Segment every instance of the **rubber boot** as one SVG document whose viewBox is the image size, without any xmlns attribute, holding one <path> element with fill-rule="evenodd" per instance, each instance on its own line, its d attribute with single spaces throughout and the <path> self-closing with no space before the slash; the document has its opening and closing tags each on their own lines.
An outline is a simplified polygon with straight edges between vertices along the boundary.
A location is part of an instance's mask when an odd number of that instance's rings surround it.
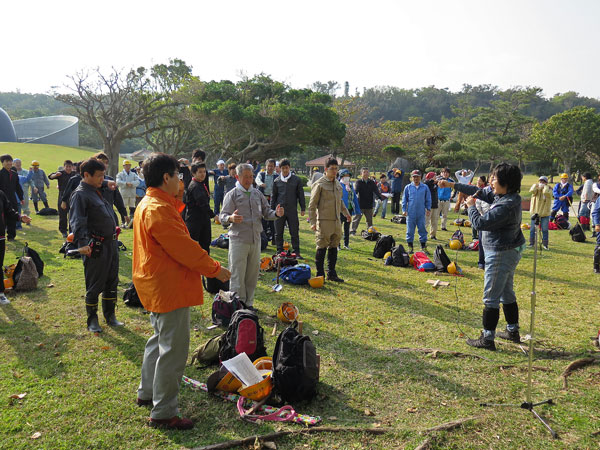
<svg viewBox="0 0 600 450">
<path fill-rule="evenodd" d="M 43 201 L 44 206 L 45 208 L 49 208 L 48 202 L 47 201 Z"/>
<path fill-rule="evenodd" d="M 36 214 L 39 213 L 38 202 L 32 202 L 34 203 L 34 207 Z"/>
<path fill-rule="evenodd" d="M 421 251 L 426 254 L 430 254 L 429 253 L 427 249 L 427 244 L 424 242 L 422 242 L 420 243 L 421 247 Z"/>
<path fill-rule="evenodd" d="M 344 280 L 340 278 L 337 274 L 335 269 L 337 260 L 338 248 L 329 248 L 327 257 L 328 259 L 328 269 L 327 278 L 329 281 L 340 282 L 344 282 Z"/>
<path fill-rule="evenodd" d="M 327 250 L 326 248 L 318 248 L 316 252 L 315 260 L 315 264 L 317 273 L 316 276 L 325 276 L 324 265 L 325 257 Z"/>
<path fill-rule="evenodd" d="M 600 274 L 600 246 L 595 247 L 594 256 L 593 265 L 594 269 L 594 273 L 599 274 Z"/>
<path fill-rule="evenodd" d="M 125 324 L 119 321 L 118 321 L 115 314 L 116 300 L 108 300 L 102 299 L 102 305 L 103 313 L 106 321 L 108 325 L 114 327 L 118 326 L 122 326 Z"/>
<path fill-rule="evenodd" d="M 407 243 L 409 252 L 407 253 L 411 254 L 414 253 L 413 243 L 411 242 L 409 243 Z"/>
<path fill-rule="evenodd" d="M 89 332 L 96 333 L 100 333 L 103 331 L 99 324 L 98 320 L 97 311 L 98 310 L 97 306 L 86 306 L 87 316 L 87 327 Z"/>
</svg>

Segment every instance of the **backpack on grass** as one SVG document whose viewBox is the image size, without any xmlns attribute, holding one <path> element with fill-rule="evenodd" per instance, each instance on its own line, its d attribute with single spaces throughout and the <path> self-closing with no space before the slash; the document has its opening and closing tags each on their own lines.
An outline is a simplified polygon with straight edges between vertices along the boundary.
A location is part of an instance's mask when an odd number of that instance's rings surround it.
<svg viewBox="0 0 600 450">
<path fill-rule="evenodd" d="M 219 350 L 219 360 L 225 361 L 245 352 L 252 362 L 260 357 L 266 356 L 266 349 L 264 343 L 264 334 L 263 329 L 259 323 L 258 316 L 254 311 L 246 309 L 239 309 L 232 314 L 225 337 L 220 341 Z"/>
<path fill-rule="evenodd" d="M 213 337 L 203 344 L 197 347 L 192 353 L 191 363 L 189 363 L 193 365 L 196 361 L 200 367 L 205 366 L 216 364 L 219 362 L 219 353 L 220 343 L 225 337 L 226 333 Z"/>
<path fill-rule="evenodd" d="M 407 220 L 407 217 L 403 215 L 396 215 L 391 219 L 391 222 L 398 224 L 406 224 Z"/>
<path fill-rule="evenodd" d="M 558 227 L 558 229 L 567 230 L 570 228 L 570 224 L 566 216 L 562 215 L 558 215 L 555 219 L 555 223 Z"/>
<path fill-rule="evenodd" d="M 577 224 L 569 230 L 569 233 L 571 237 L 574 242 L 585 242 L 586 240 L 585 232 L 580 224 Z"/>
<path fill-rule="evenodd" d="M 443 272 L 447 272 L 448 265 L 452 262 L 447 255 L 442 245 L 437 245 L 434 254 L 433 261 L 437 270 Z"/>
<path fill-rule="evenodd" d="M 371 226 L 369 230 L 364 230 L 361 232 L 361 236 L 365 239 L 371 241 L 376 241 L 381 237 L 381 233 L 377 231 L 370 229 L 372 228 Z"/>
<path fill-rule="evenodd" d="M 283 330 L 278 337 L 273 354 L 273 378 L 274 388 L 281 397 L 283 401 L 291 403 L 309 400 L 315 396 L 319 375 L 318 357 L 314 345 L 308 336 L 302 335 L 296 330 L 297 323 L 295 320 L 292 325 Z"/>
<path fill-rule="evenodd" d="M 25 291 L 33 290 L 37 288 L 38 278 L 38 273 L 34 262 L 32 258 L 28 256 L 24 256 L 19 259 L 13 274 L 14 286 L 14 290 Z"/>
<path fill-rule="evenodd" d="M 220 291 L 215 296 L 212 305 L 212 323 L 219 326 L 228 327 L 234 312 L 245 308 L 245 304 L 240 299 L 237 293 L 228 291 Z"/>
<path fill-rule="evenodd" d="M 280 278 L 287 282 L 292 284 L 301 285 L 308 284 L 308 281 L 311 277 L 311 270 L 309 265 L 305 264 L 298 264 L 294 266 L 290 266 L 282 267 L 280 273 Z"/>
<path fill-rule="evenodd" d="M 398 267 L 410 267 L 410 256 L 406 251 L 402 244 L 397 244 L 399 245 L 392 249 L 392 265 Z"/>
<path fill-rule="evenodd" d="M 124 292 L 123 297 L 124 304 L 129 307 L 136 308 L 143 308 L 143 306 L 138 295 L 135 287 L 133 281 L 129 286 Z"/>
<path fill-rule="evenodd" d="M 39 277 L 43 276 L 44 267 L 44 263 L 39 255 L 36 251 L 29 247 L 27 241 L 23 250 L 23 256 L 28 256 L 32 259 L 34 263 Z"/>
<path fill-rule="evenodd" d="M 415 269 L 422 272 L 428 271 L 427 272 L 436 270 L 436 266 L 434 264 L 424 252 L 418 251 L 413 254 L 412 259 L 412 263 Z"/>
<path fill-rule="evenodd" d="M 377 241 L 374 247 L 373 252 L 373 257 L 378 258 L 383 258 L 386 253 L 390 251 L 394 247 L 395 243 L 394 238 L 390 235 L 382 235 Z"/>
<path fill-rule="evenodd" d="M 59 213 L 57 209 L 48 207 L 43 207 L 45 208 L 40 209 L 38 213 L 37 214 L 41 216 L 55 216 L 59 215 Z"/>
</svg>

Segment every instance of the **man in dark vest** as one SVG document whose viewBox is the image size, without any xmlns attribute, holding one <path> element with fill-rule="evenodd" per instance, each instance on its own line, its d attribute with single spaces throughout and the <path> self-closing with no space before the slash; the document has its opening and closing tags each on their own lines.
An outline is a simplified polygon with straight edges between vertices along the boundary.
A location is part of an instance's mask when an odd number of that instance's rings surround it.
<svg viewBox="0 0 600 450">
<path fill-rule="evenodd" d="M 61 206 L 62 202 L 62 198 L 68 183 L 71 178 L 78 174 L 74 170 L 74 166 L 72 160 L 65 160 L 63 164 L 63 169 L 53 173 L 48 176 L 49 179 L 56 179 L 58 184 L 58 201 L 59 223 L 59 230 L 64 237 L 67 237 L 68 233 L 68 208 L 63 209 Z"/>
<path fill-rule="evenodd" d="M 11 206 L 14 210 L 18 210 L 18 202 L 24 205 L 24 196 L 17 172 L 13 168 L 13 159 L 11 155 L 7 154 L 0 156 L 0 161 L 2 165 L 2 169 L 0 169 L 0 190 L 4 192 Z M 16 235 L 16 221 L 11 217 L 6 217 L 6 238 L 10 241 L 14 240 Z"/>
</svg>

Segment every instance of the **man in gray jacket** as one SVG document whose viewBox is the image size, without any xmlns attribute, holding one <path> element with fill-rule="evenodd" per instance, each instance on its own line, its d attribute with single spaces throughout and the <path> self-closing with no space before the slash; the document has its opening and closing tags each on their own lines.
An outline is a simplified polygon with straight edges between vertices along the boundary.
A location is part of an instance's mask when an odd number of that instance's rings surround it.
<svg viewBox="0 0 600 450">
<path fill-rule="evenodd" d="M 281 173 L 279 177 L 274 180 L 271 198 L 271 208 L 275 208 L 278 204 L 284 206 L 285 215 L 275 221 L 275 231 L 277 250 L 278 254 L 284 250 L 283 243 L 283 234 L 286 222 L 287 222 L 291 238 L 292 250 L 300 256 L 299 230 L 299 223 L 297 207 L 299 201 L 300 206 L 301 216 L 305 216 L 306 202 L 302 182 L 299 177 L 291 173 L 290 166 L 290 161 L 287 159 L 281 159 L 279 166 L 281 169 Z"/>
<path fill-rule="evenodd" d="M 253 186 L 254 176 L 252 164 L 239 164 L 236 169 L 238 180 L 234 188 L 226 194 L 219 217 L 222 224 L 232 224 L 229 230 L 229 269 L 231 270 L 230 291 L 236 291 L 248 308 L 253 309 L 254 292 L 257 284 L 260 263 L 262 219 L 273 220 L 284 215 L 284 208 L 278 204 L 275 210 L 271 209 L 265 197 Z"/>
</svg>

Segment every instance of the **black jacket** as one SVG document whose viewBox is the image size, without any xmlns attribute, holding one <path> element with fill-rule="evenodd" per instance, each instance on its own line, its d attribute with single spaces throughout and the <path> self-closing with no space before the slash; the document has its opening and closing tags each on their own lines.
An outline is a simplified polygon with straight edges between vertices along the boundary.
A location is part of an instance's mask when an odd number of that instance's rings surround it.
<svg viewBox="0 0 600 450">
<path fill-rule="evenodd" d="M 301 211 L 306 211 L 306 202 L 302 182 L 298 176 L 292 174 L 287 182 L 283 182 L 279 176 L 274 180 L 273 187 L 273 191 L 271 197 L 271 209 L 275 209 L 278 204 L 284 207 L 284 211 L 286 214 L 290 211 L 297 212 L 297 205 L 299 201 Z"/>
<path fill-rule="evenodd" d="M 112 236 L 116 230 L 115 214 L 112 207 L 103 196 L 101 191 L 86 183 L 81 183 L 73 193 L 70 202 L 70 225 L 74 234 L 74 242 L 79 247 L 87 245 L 92 234 L 104 237 Z"/>
<path fill-rule="evenodd" d="M 70 179 L 78 175 L 76 171 L 71 171 L 68 175 L 65 170 L 60 170 L 49 175 L 49 179 L 56 179 L 58 185 L 58 189 L 61 194 L 65 191 Z M 60 172 L 63 175 L 56 177 L 54 176 Z"/>
<path fill-rule="evenodd" d="M 434 179 L 430 179 L 425 181 L 424 184 L 427 185 L 430 191 L 431 195 L 431 209 L 435 209 L 438 208 L 438 187 L 436 182 Z"/>
<path fill-rule="evenodd" d="M 0 191 L 0 237 L 3 238 L 5 237 L 6 223 L 7 219 L 11 219 L 13 221 L 19 221 L 20 217 L 17 211 L 9 201 L 7 197 L 4 192 Z"/>
<path fill-rule="evenodd" d="M 108 188 L 106 181 L 105 181 L 100 191 L 111 207 L 115 206 L 122 217 L 123 218 L 129 215 L 125 207 L 123 199 L 117 187 L 114 191 Z M 74 192 L 81 183 L 82 177 L 79 173 L 70 178 L 62 195 L 61 201 L 63 201 L 69 205 L 70 203 L 71 197 Z M 105 180 L 109 181 L 113 181 L 113 177 L 105 176 Z M 113 209 L 113 214 L 116 222 L 118 222 L 117 217 Z"/>
<path fill-rule="evenodd" d="M 355 190 L 359 200 L 359 205 L 360 209 L 373 209 L 374 203 L 374 196 L 381 200 L 385 199 L 380 193 L 378 188 L 376 184 L 373 180 L 369 179 L 366 181 L 360 179 L 355 182 Z"/>
<path fill-rule="evenodd" d="M 24 194 L 21 186 L 19 180 L 18 175 L 14 169 L 9 171 L 4 168 L 0 169 L 0 189 L 6 196 L 13 208 L 18 209 L 17 196 L 19 199 L 19 201 L 23 200 Z"/>
<path fill-rule="evenodd" d="M 192 179 L 184 196 L 184 203 L 186 204 L 185 217 L 185 223 L 191 222 L 190 225 L 197 224 L 210 221 L 215 215 L 210 206 L 210 194 L 205 184 Z M 188 230 L 190 227 L 188 224 Z"/>
</svg>

